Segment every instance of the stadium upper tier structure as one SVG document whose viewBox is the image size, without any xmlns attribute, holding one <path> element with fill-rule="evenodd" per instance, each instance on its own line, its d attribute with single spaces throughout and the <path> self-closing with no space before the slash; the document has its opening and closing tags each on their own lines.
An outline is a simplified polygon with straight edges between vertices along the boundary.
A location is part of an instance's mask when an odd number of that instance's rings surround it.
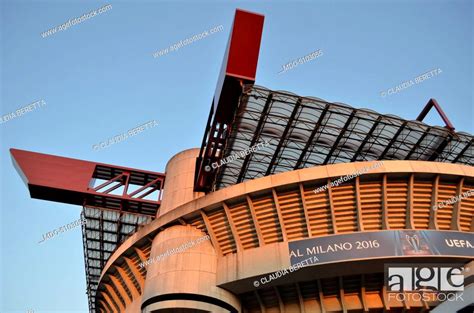
<svg viewBox="0 0 474 313">
<path fill-rule="evenodd" d="M 84 206 L 81 214 L 87 221 L 82 228 L 89 306 L 91 312 L 360 312 L 471 312 L 473 295 L 474 205 L 474 150 L 472 134 L 457 132 L 435 99 L 430 99 L 416 120 L 409 120 L 347 105 L 268 89 L 254 85 L 264 19 L 261 15 L 237 9 L 201 146 L 178 153 L 168 161 L 165 174 L 20 150 L 11 149 L 12 160 L 34 198 Z M 463 301 L 442 301 L 445 289 L 405 291 L 392 298 L 386 283 L 387 265 L 428 264 L 458 264 L 463 280 Z M 432 108 L 436 109 L 446 125 L 442 127 L 425 125 L 422 121 Z"/>
</svg>

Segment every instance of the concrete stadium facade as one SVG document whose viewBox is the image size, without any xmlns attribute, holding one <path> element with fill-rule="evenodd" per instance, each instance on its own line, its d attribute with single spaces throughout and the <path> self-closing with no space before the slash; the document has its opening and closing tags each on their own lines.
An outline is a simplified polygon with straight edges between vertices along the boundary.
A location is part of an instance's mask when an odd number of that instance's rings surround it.
<svg viewBox="0 0 474 313">
<path fill-rule="evenodd" d="M 140 229 L 122 244 L 109 259 L 102 273 L 96 297 L 96 307 L 101 312 L 356 312 L 423 312 L 440 304 L 435 302 L 417 301 L 400 302 L 395 299 L 388 299 L 383 277 L 385 263 L 406 261 L 407 257 L 359 258 L 306 267 L 269 282 L 269 275 L 291 266 L 288 242 L 334 235 L 408 229 L 441 231 L 473 232 L 474 198 L 466 198 L 437 210 L 433 210 L 434 205 L 474 188 L 474 167 L 464 165 L 417 161 L 384 161 L 382 165 L 341 185 L 330 187 L 324 192 L 315 193 L 315 189 L 332 179 L 353 174 L 365 168 L 373 166 L 375 162 L 362 162 L 315 167 L 277 174 L 245 182 L 207 194 L 192 191 L 197 149 L 191 149 L 178 154 L 169 161 L 166 171 L 167 180 L 159 216 L 154 221 Z M 139 264 L 200 237 L 209 233 L 210 240 L 145 266 Z M 408 257 L 411 262 L 469 262 L 469 257 L 441 256 Z M 265 283 L 256 288 L 255 281 Z"/>
</svg>

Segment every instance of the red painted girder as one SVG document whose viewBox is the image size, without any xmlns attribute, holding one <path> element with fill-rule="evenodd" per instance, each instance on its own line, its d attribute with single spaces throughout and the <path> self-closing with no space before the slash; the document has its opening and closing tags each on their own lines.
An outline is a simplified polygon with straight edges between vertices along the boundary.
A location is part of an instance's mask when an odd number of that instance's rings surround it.
<svg viewBox="0 0 474 313">
<path fill-rule="evenodd" d="M 423 120 L 429 112 L 433 106 L 434 106 L 440 116 L 445 124 L 445 127 L 452 132 L 454 132 L 455 128 L 454 127 L 445 113 L 442 109 L 438 102 L 435 99 L 431 98 L 425 106 L 422 111 L 417 118 L 418 121 L 423 121 Z"/>
<path fill-rule="evenodd" d="M 237 9 L 235 15 L 234 20 L 226 50 L 221 68 L 221 72 L 218 81 L 214 97 L 213 103 L 215 118 L 223 122 L 222 119 L 227 120 L 233 117 L 231 114 L 235 111 L 234 102 L 227 102 L 228 98 L 234 96 L 231 88 L 233 84 L 229 81 L 236 81 L 248 84 L 255 82 L 260 47 L 264 21 L 264 15 Z"/>
<path fill-rule="evenodd" d="M 13 163 L 29 190 L 32 198 L 79 205 L 95 205 L 110 209 L 122 210 L 134 213 L 154 215 L 160 204 L 160 200 L 153 201 L 133 197 L 129 194 L 116 195 L 96 192 L 91 184 L 94 178 L 113 179 L 117 173 L 123 173 L 130 176 L 130 180 L 135 184 L 141 186 L 148 185 L 150 181 L 156 180 L 159 192 L 163 187 L 165 177 L 163 173 L 154 172 L 118 166 L 63 157 L 15 149 L 10 149 Z M 95 171 L 101 169 L 106 172 Z M 110 178 L 108 173 L 110 170 Z"/>
<path fill-rule="evenodd" d="M 209 191 L 217 172 L 210 168 L 210 164 L 222 158 L 222 151 L 231 129 L 231 124 L 237 109 L 240 95 L 244 84 L 251 84 L 255 82 L 259 53 L 264 21 L 264 16 L 259 14 L 237 9 L 222 65 L 203 139 L 200 153 L 196 161 L 195 183 L 194 190 L 199 191 Z"/>
</svg>

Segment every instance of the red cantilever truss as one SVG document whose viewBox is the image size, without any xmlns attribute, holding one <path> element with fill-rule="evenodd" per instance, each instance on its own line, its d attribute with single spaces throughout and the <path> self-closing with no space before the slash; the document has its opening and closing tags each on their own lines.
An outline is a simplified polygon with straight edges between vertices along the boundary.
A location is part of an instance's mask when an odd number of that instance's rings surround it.
<svg viewBox="0 0 474 313">
<path fill-rule="evenodd" d="M 255 81 L 261 38 L 263 30 L 264 19 L 263 15 L 237 9 L 222 66 L 203 139 L 199 156 L 196 161 L 195 183 L 194 187 L 196 191 L 209 191 L 217 173 L 210 165 L 222 158 L 225 144 L 230 132 L 232 121 L 238 106 L 243 84 L 253 84 Z"/>
<path fill-rule="evenodd" d="M 163 173 L 154 172 L 74 159 L 15 149 L 11 149 L 12 160 L 17 170 L 27 185 L 32 198 L 86 206 L 92 206 L 155 217 L 161 202 L 161 192 L 163 188 L 165 177 Z M 101 183 L 95 187 L 98 179 Z"/>
</svg>

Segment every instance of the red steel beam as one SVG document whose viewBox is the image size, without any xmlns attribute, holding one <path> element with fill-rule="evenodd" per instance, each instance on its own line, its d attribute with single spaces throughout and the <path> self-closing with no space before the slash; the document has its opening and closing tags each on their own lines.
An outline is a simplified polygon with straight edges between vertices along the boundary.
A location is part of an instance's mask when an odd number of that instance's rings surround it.
<svg viewBox="0 0 474 313">
<path fill-rule="evenodd" d="M 108 209 L 118 210 L 122 207 L 123 211 L 148 215 L 155 217 L 161 202 L 161 192 L 163 188 L 165 177 L 163 173 L 154 172 L 106 164 L 75 159 L 27 151 L 15 149 L 10 149 L 13 164 L 27 186 L 32 198 L 78 205 L 89 205 L 102 207 Z M 109 180 L 98 187 L 103 187 L 115 180 L 122 175 L 127 175 L 124 185 L 124 192 L 118 195 L 97 191 L 93 184 L 96 178 Z M 140 187 L 146 186 L 158 190 L 160 194 L 156 200 L 141 199 L 127 193 L 129 182 Z"/>
<path fill-rule="evenodd" d="M 226 140 L 231 130 L 231 124 L 237 109 L 239 98 L 242 93 L 242 85 L 247 84 L 253 84 L 255 80 L 259 53 L 264 21 L 264 16 L 259 14 L 237 9 L 235 15 L 233 24 L 217 85 L 199 155 L 196 161 L 195 186 L 195 191 L 209 191 L 217 172 L 210 165 L 221 158 Z"/>
<path fill-rule="evenodd" d="M 416 120 L 421 121 L 424 119 L 433 106 L 434 106 L 440 116 L 445 124 L 445 127 L 452 132 L 454 132 L 455 128 L 454 127 L 447 116 L 444 112 L 441 107 L 435 99 L 431 98 L 425 106 L 422 111 L 419 115 Z"/>
</svg>

